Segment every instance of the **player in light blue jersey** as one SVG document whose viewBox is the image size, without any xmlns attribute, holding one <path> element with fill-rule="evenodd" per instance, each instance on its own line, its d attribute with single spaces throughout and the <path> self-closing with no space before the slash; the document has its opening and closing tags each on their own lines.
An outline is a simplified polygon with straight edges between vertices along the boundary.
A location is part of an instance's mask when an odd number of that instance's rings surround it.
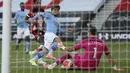
<svg viewBox="0 0 130 73">
<path fill-rule="evenodd" d="M 35 17 L 34 15 L 34 19 L 38 18 L 39 17 L 44 17 L 45 18 L 46 26 L 46 32 L 51 32 L 55 34 L 57 33 L 57 31 L 59 28 L 60 23 L 59 22 L 57 18 L 58 18 L 59 12 L 60 7 L 59 6 L 55 6 L 55 9 L 53 6 L 51 9 L 52 12 L 51 13 L 47 12 L 49 13 L 45 12 L 42 12 L 38 13 Z M 56 9 L 56 7 L 57 7 L 57 8 Z"/>
<path fill-rule="evenodd" d="M 34 15 L 34 19 L 36 19 L 39 17 L 44 17 L 45 18 L 46 26 L 46 31 L 44 35 L 44 44 L 42 48 L 43 48 L 43 51 L 41 51 L 35 56 L 30 60 L 28 61 L 33 65 L 38 66 L 36 62 L 37 62 L 37 60 L 44 56 L 46 52 L 45 50 L 49 51 L 48 52 L 46 57 L 50 59 L 56 59 L 55 56 L 54 58 L 52 54 L 53 52 L 54 51 L 58 48 L 60 48 L 64 50 L 65 48 L 62 43 L 60 39 L 56 34 L 58 31 L 60 24 L 57 18 L 58 18 L 60 7 L 61 6 L 56 5 L 54 6 L 52 6 L 51 11 L 51 13 L 44 12 L 38 13 L 35 17 Z M 33 51 L 33 53 L 35 52 L 37 51 Z M 46 65 L 45 63 L 44 66 Z M 36 20 L 32 20 L 34 21 Z"/>
<path fill-rule="evenodd" d="M 24 20 L 26 16 L 29 12 L 29 10 L 27 10 L 23 7 L 26 7 L 23 5 L 25 5 L 22 1 L 20 4 L 21 11 L 20 9 L 16 14 L 14 18 L 15 20 L 16 25 L 17 23 L 17 30 L 16 43 L 16 51 L 18 49 L 19 45 L 19 44 L 22 40 L 23 39 L 27 40 L 26 41 L 26 53 L 29 53 L 30 47 L 30 35 L 29 24 L 25 23 Z"/>
</svg>

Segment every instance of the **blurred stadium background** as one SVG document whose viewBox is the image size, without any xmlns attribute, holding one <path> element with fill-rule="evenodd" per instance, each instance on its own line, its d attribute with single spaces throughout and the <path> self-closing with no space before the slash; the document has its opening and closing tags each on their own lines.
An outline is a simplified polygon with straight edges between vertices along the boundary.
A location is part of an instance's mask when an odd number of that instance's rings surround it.
<svg viewBox="0 0 130 73">
<path fill-rule="evenodd" d="M 90 24 L 91 24 L 97 27 L 98 31 L 97 35 L 98 35 L 99 38 L 104 40 L 107 41 L 112 55 L 119 67 L 123 67 L 125 70 L 122 72 L 119 73 L 129 73 L 130 71 L 130 45 L 130 16 L 129 18 L 130 12 L 130 0 L 42 0 L 42 6 L 47 9 L 44 11 L 50 11 L 50 8 L 52 4 L 59 4 L 61 7 L 61 13 L 59 18 L 62 28 L 70 28 L 74 31 L 70 32 L 68 32 L 64 34 L 60 34 L 61 37 L 64 42 L 65 46 L 67 46 L 71 47 L 76 44 L 76 43 L 82 39 L 88 38 L 87 37 L 87 32 L 88 28 L 87 25 Z M 29 59 L 29 55 L 26 55 L 24 51 L 25 51 L 25 47 L 24 40 L 22 44 L 21 42 L 20 48 L 17 52 L 15 49 L 15 44 L 13 40 L 11 41 L 10 60 L 10 73 L 41 73 L 45 72 L 58 73 L 83 73 L 87 72 L 92 73 L 109 73 L 107 72 L 113 73 L 117 73 L 117 71 L 113 71 L 105 58 L 106 57 L 103 57 L 100 65 L 98 70 L 94 72 L 78 70 L 73 70 L 67 71 L 69 70 L 63 70 L 59 69 L 59 67 L 53 70 L 39 69 L 31 66 L 28 61 Z M 33 4 L 32 0 L 12 0 L 12 15 L 11 34 L 11 38 L 13 39 L 13 37 L 16 33 L 16 24 L 14 24 L 14 20 L 13 18 L 15 14 L 15 13 L 19 8 L 19 3 L 21 2 L 25 2 L 27 6 L 25 7 L 31 11 Z M 2 39 L 2 15 L 3 7 L 2 9 L 3 0 L 0 0 L 0 39 Z M 39 44 L 32 40 L 31 43 L 31 51 L 39 46 Z M 64 52 L 59 51 L 59 50 L 55 52 L 55 56 L 58 58 L 60 55 L 64 54 Z M 52 63 L 54 61 L 48 60 L 48 63 Z M 82 50 L 78 52 L 83 54 L 83 50 Z M 33 35 L 32 34 L 31 38 L 34 39 Z M 0 59 L 0 63 L 1 65 L 1 61 Z M 1 43 L 0 45 L 1 47 Z M 0 57 L 1 59 L 1 55 Z"/>
</svg>

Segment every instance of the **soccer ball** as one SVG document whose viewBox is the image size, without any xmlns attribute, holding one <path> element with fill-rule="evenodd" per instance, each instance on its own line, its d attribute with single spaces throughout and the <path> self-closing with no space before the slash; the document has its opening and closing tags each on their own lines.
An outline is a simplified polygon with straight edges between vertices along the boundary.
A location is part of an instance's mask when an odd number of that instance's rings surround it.
<svg viewBox="0 0 130 73">
<path fill-rule="evenodd" d="M 63 69 L 71 69 L 73 66 L 72 60 L 70 59 L 66 59 L 63 63 L 61 67 Z"/>
</svg>

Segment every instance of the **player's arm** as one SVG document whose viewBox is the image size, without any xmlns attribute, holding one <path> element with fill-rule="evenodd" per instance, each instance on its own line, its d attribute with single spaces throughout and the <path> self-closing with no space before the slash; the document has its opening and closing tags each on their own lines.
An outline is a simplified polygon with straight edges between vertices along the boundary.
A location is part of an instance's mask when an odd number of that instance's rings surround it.
<svg viewBox="0 0 130 73">
<path fill-rule="evenodd" d="M 113 59 L 112 60 L 112 56 L 110 54 L 110 53 L 106 55 L 110 64 L 112 65 L 113 69 L 117 70 L 118 69 L 113 67 L 115 66 L 116 66 L 116 65 Z"/>
<path fill-rule="evenodd" d="M 28 19 L 31 17 L 26 16 L 24 20 L 26 23 L 31 24 L 31 21 Z"/>
<path fill-rule="evenodd" d="M 25 20 L 18 17 L 22 14 L 18 13 L 20 12 L 18 11 L 15 16 L 14 18 L 15 20 L 15 24 L 18 25 L 20 25 L 18 24 L 25 22 L 23 21 Z"/>
<path fill-rule="evenodd" d="M 27 14 L 24 20 L 24 22 L 28 23 L 29 24 L 33 23 L 32 22 L 33 13 L 29 12 L 31 13 Z"/>
<path fill-rule="evenodd" d="M 36 14 L 33 18 L 33 19 L 37 19 L 39 17 L 44 17 L 44 18 L 48 15 L 44 12 L 40 12 Z"/>
<path fill-rule="evenodd" d="M 66 29 L 61 28 L 61 25 L 58 21 L 57 24 L 59 26 L 58 30 L 59 29 L 58 33 L 62 34 L 63 33 L 70 32 L 74 31 L 70 28 L 66 28 Z"/>
<path fill-rule="evenodd" d="M 81 41 L 80 43 L 74 46 L 74 48 L 65 48 L 65 50 L 70 52 L 78 50 L 85 47 L 83 45 L 84 41 Z"/>
<path fill-rule="evenodd" d="M 113 57 L 109 54 L 106 55 L 110 64 L 111 64 L 113 69 L 117 71 L 121 71 L 125 69 L 119 68 L 117 68 L 116 64 L 112 58 Z"/>
<path fill-rule="evenodd" d="M 15 24 L 17 24 L 18 13 L 16 13 L 14 19 Z"/>
<path fill-rule="evenodd" d="M 67 29 L 61 29 L 60 27 L 59 32 L 60 33 L 72 32 L 73 30 L 69 28 Z"/>
<path fill-rule="evenodd" d="M 116 64 L 111 55 L 110 56 L 110 51 L 109 53 L 107 45 L 105 45 L 105 51 L 104 49 L 105 53 L 105 54 L 107 57 L 109 62 L 112 66 L 113 69 L 119 71 L 121 71 L 125 69 L 119 68 L 117 68 Z"/>
</svg>

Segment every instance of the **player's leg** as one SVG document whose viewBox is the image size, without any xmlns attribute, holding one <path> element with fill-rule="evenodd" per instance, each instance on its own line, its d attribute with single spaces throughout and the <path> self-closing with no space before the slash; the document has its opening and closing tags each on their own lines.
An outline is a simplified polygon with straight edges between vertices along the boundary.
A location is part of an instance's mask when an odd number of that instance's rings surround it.
<svg viewBox="0 0 130 73">
<path fill-rule="evenodd" d="M 57 43 L 58 45 L 57 44 L 58 48 L 59 48 L 63 50 L 65 49 L 65 47 L 62 42 L 60 38 L 59 37 L 55 37 L 55 39 L 53 41 Z"/>
<path fill-rule="evenodd" d="M 38 52 L 38 50 L 33 51 L 32 53 L 34 54 L 35 53 L 39 53 L 37 54 L 30 60 L 29 61 L 32 65 L 37 66 L 38 66 L 36 62 L 37 62 L 44 65 L 45 66 L 46 65 L 45 61 L 44 63 L 42 59 L 41 59 L 45 54 L 47 51 L 47 49 L 45 47 L 50 48 L 51 44 L 45 41 L 44 48 L 43 46 L 40 46 L 40 48 L 43 47 L 43 51 Z"/>
<path fill-rule="evenodd" d="M 28 54 L 30 50 L 30 33 L 29 28 L 25 28 L 24 33 L 26 44 L 26 54 Z"/>
<path fill-rule="evenodd" d="M 62 56 L 58 59 L 52 64 L 48 66 L 48 69 L 52 69 L 56 66 L 63 63 L 66 59 L 70 59 L 70 58 L 74 60 L 71 60 L 75 62 L 73 63 L 71 69 L 73 69 L 77 68 L 77 64 L 76 66 L 77 62 L 78 61 L 79 61 L 79 56 L 80 58 L 81 56 L 82 55 L 78 56 L 80 55 L 75 53 L 77 52 L 72 52 L 70 53 L 69 53 L 65 55 Z M 76 60 L 76 64 L 75 63 Z M 68 69 L 70 69 L 69 67 Z M 78 63 L 79 63 L 80 62 L 78 62 Z M 78 59 L 78 60 L 77 60 L 77 59 Z"/>
<path fill-rule="evenodd" d="M 33 51 L 30 51 L 29 54 L 31 58 L 31 59 L 41 51 L 42 51 L 42 49 L 43 45 L 39 45 L 41 46 L 39 47 Z M 43 61 L 41 57 L 39 60 L 38 58 L 38 63 L 41 64 L 43 63 Z"/>
<path fill-rule="evenodd" d="M 83 60 L 82 55 L 78 54 L 71 54 L 72 57 L 73 55 L 73 63 L 74 61 L 72 69 L 81 69 L 83 64 L 84 58 Z"/>
<path fill-rule="evenodd" d="M 39 52 L 43 51 L 45 55 L 46 53 L 47 55 L 48 50 L 47 49 L 42 46 L 44 45 L 40 45 L 38 48 L 33 51 L 30 51 L 29 53 L 32 60 L 33 60 L 33 59 Z M 37 59 L 39 60 L 34 60 L 37 61 L 38 64 L 44 64 L 45 63 L 42 59 L 42 58 Z"/>
<path fill-rule="evenodd" d="M 64 49 L 65 47 L 63 45 L 59 37 L 54 34 L 50 34 L 50 36 L 47 37 L 50 37 L 52 39 L 52 44 L 50 42 L 51 46 L 47 47 L 48 49 L 49 50 L 48 55 L 46 57 L 50 59 L 54 58 L 52 55 L 53 52 L 58 48 L 61 48 Z M 48 45 L 46 45 L 46 43 L 45 43 L 45 46 L 48 46 Z M 48 40 L 45 40 L 48 41 Z M 54 37 L 52 38 L 52 37 Z M 51 36 L 51 37 L 50 36 Z"/>
<path fill-rule="evenodd" d="M 37 63 L 38 59 L 39 59 L 44 56 L 44 52 L 42 51 L 39 52 L 39 53 L 30 60 L 29 61 L 32 65 L 37 66 L 38 66 Z"/>
<path fill-rule="evenodd" d="M 53 44 L 50 43 L 46 40 L 44 43 L 44 48 L 45 48 L 49 51 L 45 53 L 47 53 L 47 56 L 46 57 L 50 59 L 54 59 L 56 58 L 52 56 L 53 51 L 57 48 L 57 43 L 51 43 Z"/>
<path fill-rule="evenodd" d="M 52 54 L 54 50 L 55 51 L 58 47 L 58 43 L 57 42 L 53 42 L 50 47 L 48 54 Z"/>
<path fill-rule="evenodd" d="M 48 55 L 46 57 L 50 59 L 55 59 L 52 54 L 57 48 L 61 48 L 64 49 L 65 48 L 62 43 L 59 37 L 56 36 L 53 41 L 53 43 L 52 43 L 50 48 L 49 49 Z"/>
<path fill-rule="evenodd" d="M 16 48 L 14 49 L 18 50 L 19 46 L 19 45 L 22 40 L 21 38 L 16 38 Z"/>
<path fill-rule="evenodd" d="M 37 54 L 30 60 L 29 61 L 32 65 L 37 66 L 39 66 L 37 64 L 38 60 L 44 56 L 45 55 L 44 51 L 39 51 L 41 52 L 37 52 L 39 53 Z M 42 62 L 43 65 L 47 63 L 43 62 L 43 60 L 39 62 Z M 46 49 L 45 47 L 44 49 Z"/>
<path fill-rule="evenodd" d="M 46 32 L 44 35 L 44 47 L 48 49 L 49 53 L 46 57 L 49 58 L 53 58 L 52 53 L 55 49 L 56 47 L 57 49 L 57 43 L 53 43 L 53 39 L 54 41 L 55 37 L 58 37 L 56 35 L 50 32 Z M 50 53 L 51 53 L 51 54 L 50 55 Z"/>
<path fill-rule="evenodd" d="M 44 36 L 45 32 L 41 30 L 40 29 L 38 33 L 39 37 L 39 41 L 37 41 L 41 44 L 44 44 Z"/>
<path fill-rule="evenodd" d="M 46 62 L 44 62 L 42 56 L 39 60 L 38 58 L 38 64 L 41 64 L 45 66 L 46 64 Z M 44 53 L 45 54 L 49 53 L 48 52 L 48 50 L 44 47 L 43 46 L 42 50 Z"/>
<path fill-rule="evenodd" d="M 32 65 L 38 66 L 36 62 L 38 62 L 39 59 L 42 58 L 46 54 L 46 48 L 44 47 L 46 45 L 44 44 L 44 46 L 43 45 L 40 45 L 40 47 L 37 49 L 33 51 L 32 51 L 32 54 L 36 54 L 31 60 L 28 61 L 30 62 Z M 48 48 L 50 46 L 50 44 L 48 45 L 48 43 L 45 42 Z M 47 63 L 43 62 L 43 65 Z M 41 50 L 42 50 L 42 51 Z M 37 53 L 37 54 L 36 53 Z"/>
<path fill-rule="evenodd" d="M 43 36 L 38 36 L 40 37 L 38 42 L 41 44 L 38 48 L 34 50 L 29 52 L 29 53 L 31 56 L 36 54 L 41 51 L 42 51 L 42 50 L 44 43 L 44 33 L 43 35 L 41 34 Z M 35 35 L 37 31 L 37 29 L 34 33 L 32 30 L 32 32 L 36 39 L 37 39 L 38 35 Z"/>
<path fill-rule="evenodd" d="M 16 43 L 15 41 L 16 45 L 16 49 L 15 47 L 16 51 L 19 47 L 19 43 L 22 41 L 24 29 L 22 28 L 17 27 L 17 32 Z"/>
<path fill-rule="evenodd" d="M 39 40 L 38 32 L 37 34 L 38 30 L 34 30 L 32 29 L 31 31 L 34 36 L 37 42 L 38 40 L 39 42 L 38 38 Z"/>
<path fill-rule="evenodd" d="M 67 54 L 62 56 L 58 59 L 52 64 L 48 66 L 48 69 L 52 69 L 56 66 L 63 63 L 66 59 L 69 59 L 73 57 L 69 54 Z"/>
<path fill-rule="evenodd" d="M 55 60 L 57 58 L 53 57 L 52 53 L 53 55 L 53 53 L 58 47 L 57 48 L 58 44 L 55 42 L 53 43 L 52 44 L 49 50 L 48 49 L 48 53 L 46 57 L 49 59 L 54 59 Z"/>
<path fill-rule="evenodd" d="M 32 59 L 34 56 L 35 55 L 41 51 L 42 51 L 42 49 L 43 45 L 41 45 L 36 49 L 34 50 L 29 52 L 29 53 Z"/>
<path fill-rule="evenodd" d="M 43 38 L 42 36 L 40 41 L 42 42 L 38 42 L 41 44 L 38 48 L 33 51 L 30 51 L 29 53 L 32 59 L 36 54 L 37 54 L 42 51 L 44 51 L 45 55 L 46 54 L 48 50 L 47 49 L 43 49 L 44 47 L 43 48 L 44 40 L 44 36 Z M 43 58 L 39 58 L 37 62 L 39 63 L 37 64 L 45 64 L 45 62 L 41 59 Z"/>
<path fill-rule="evenodd" d="M 26 44 L 26 54 L 28 54 L 30 50 L 30 36 L 26 36 L 25 38 Z"/>
</svg>

